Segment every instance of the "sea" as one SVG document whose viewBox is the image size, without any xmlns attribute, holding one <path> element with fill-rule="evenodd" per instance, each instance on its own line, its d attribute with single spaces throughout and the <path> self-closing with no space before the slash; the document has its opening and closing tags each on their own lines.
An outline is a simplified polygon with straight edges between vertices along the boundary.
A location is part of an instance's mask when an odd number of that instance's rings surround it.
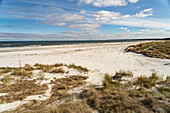
<svg viewBox="0 0 170 113">
<path fill-rule="evenodd" d="M 58 45 L 67 45 L 78 44 L 93 43 L 106 43 L 121 42 L 131 42 L 140 41 L 155 40 L 168 40 L 166 39 L 121 39 L 119 40 L 83 40 L 79 41 L 81 40 L 76 41 L 78 40 L 72 41 L 0 41 L 0 48 L 4 48 L 17 47 L 21 47 L 28 46 L 26 47 L 33 46 L 43 46 Z"/>
</svg>

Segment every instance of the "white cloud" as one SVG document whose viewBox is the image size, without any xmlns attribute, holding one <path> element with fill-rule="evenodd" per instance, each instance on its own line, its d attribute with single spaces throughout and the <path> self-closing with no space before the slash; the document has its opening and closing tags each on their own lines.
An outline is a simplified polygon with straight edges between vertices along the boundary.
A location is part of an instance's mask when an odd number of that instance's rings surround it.
<svg viewBox="0 0 170 113">
<path fill-rule="evenodd" d="M 98 30 L 96 33 L 95 28 L 93 32 L 93 29 L 88 31 L 84 30 L 80 32 L 74 31 L 69 31 L 63 32 L 60 34 L 40 34 L 22 33 L 0 33 L 0 40 L 33 40 L 80 40 L 85 39 L 83 40 L 98 39 L 126 39 L 130 38 L 128 39 L 146 38 L 144 39 L 151 38 L 168 38 L 170 36 L 170 32 L 166 32 L 166 31 L 162 29 L 163 30 L 158 30 L 150 29 L 149 32 L 140 31 L 138 32 L 128 32 L 130 31 L 124 32 L 114 34 L 110 34 L 100 33 Z"/>
<path fill-rule="evenodd" d="M 48 25 L 57 26 L 65 26 L 69 23 L 64 22 L 60 22 L 48 21 L 44 21 L 43 23 Z"/>
<path fill-rule="evenodd" d="M 82 14 L 86 14 L 86 11 L 83 10 L 79 13 Z"/>
<path fill-rule="evenodd" d="M 121 27 L 117 29 L 127 30 L 127 28 Z"/>
<path fill-rule="evenodd" d="M 118 12 L 113 12 L 107 11 L 101 10 L 103 11 L 96 12 L 98 13 L 93 16 L 96 17 L 96 20 L 102 23 L 105 23 L 111 21 L 109 20 L 113 20 L 120 19 L 121 18 L 121 14 Z"/>
<path fill-rule="evenodd" d="M 98 30 L 96 29 L 102 26 L 100 24 L 92 23 L 85 24 L 81 23 L 78 24 L 77 22 L 76 24 L 72 24 L 69 26 L 67 27 L 69 28 L 80 29 L 81 31 L 80 30 L 79 35 L 76 31 L 75 33 L 73 32 L 67 34 L 74 34 L 72 33 L 77 34 L 81 37 L 94 37 L 94 38 L 98 36 L 101 37 L 98 35 L 102 35 L 100 34 L 101 30 Z"/>
<path fill-rule="evenodd" d="M 127 0 L 131 3 L 136 3 L 140 0 Z"/>
<path fill-rule="evenodd" d="M 151 18 L 149 19 L 145 18 L 147 19 L 141 18 L 126 18 L 128 19 L 113 20 L 106 24 L 113 25 L 119 25 L 133 27 L 143 27 L 154 28 L 169 29 L 170 29 L 170 23 L 169 19 L 164 20 L 160 19 Z"/>
<path fill-rule="evenodd" d="M 146 9 L 135 15 L 133 16 L 140 17 L 145 17 L 152 16 L 153 10 L 152 8 L 148 8 L 150 9 Z"/>
<path fill-rule="evenodd" d="M 96 7 L 101 7 L 116 6 L 125 6 L 129 3 L 128 2 L 132 3 L 136 3 L 140 0 L 79 0 L 79 4 L 84 4 L 82 3 L 87 4 L 91 4 Z"/>
<path fill-rule="evenodd" d="M 78 24 L 73 24 L 69 26 L 68 27 L 68 28 L 72 28 L 86 30 L 93 30 L 102 26 L 99 24 L 80 24 L 76 23 Z"/>
<path fill-rule="evenodd" d="M 164 33 L 167 31 L 163 30 L 152 30 L 148 29 L 150 30 L 147 29 L 145 30 L 140 30 L 141 33 L 146 34 L 155 34 L 153 33 L 157 34 Z"/>
<path fill-rule="evenodd" d="M 145 5 L 139 5 L 141 6 L 137 6 L 137 10 L 138 9 L 144 6 Z"/>
<path fill-rule="evenodd" d="M 117 29 L 119 29 L 124 30 L 128 32 L 129 32 L 131 31 L 127 29 L 129 28 L 123 27 L 121 27 Z"/>
<path fill-rule="evenodd" d="M 124 19 L 132 17 L 136 17 L 143 18 L 149 16 L 151 16 L 153 11 L 153 9 L 151 8 L 147 9 L 145 9 L 139 13 L 132 15 L 129 14 L 123 15 L 119 12 L 104 11 L 104 10 L 97 12 L 98 13 L 92 16 L 96 17 L 96 21 L 103 23 L 108 23 L 113 20 Z"/>
<path fill-rule="evenodd" d="M 48 15 L 47 14 L 46 19 L 43 23 L 49 25 L 60 26 L 64 26 L 68 24 L 70 22 L 76 21 L 80 21 L 84 19 L 85 17 L 81 15 L 69 13 L 57 14 L 59 13 L 53 13 Z"/>
<path fill-rule="evenodd" d="M 80 32 L 72 30 L 73 31 L 69 31 L 61 32 L 63 34 L 79 34 Z"/>
<path fill-rule="evenodd" d="M 87 4 L 91 4 L 96 7 L 102 7 L 115 6 L 126 6 L 127 4 L 128 3 L 124 0 L 79 0 L 80 5 L 81 4 L 83 3 Z"/>
</svg>

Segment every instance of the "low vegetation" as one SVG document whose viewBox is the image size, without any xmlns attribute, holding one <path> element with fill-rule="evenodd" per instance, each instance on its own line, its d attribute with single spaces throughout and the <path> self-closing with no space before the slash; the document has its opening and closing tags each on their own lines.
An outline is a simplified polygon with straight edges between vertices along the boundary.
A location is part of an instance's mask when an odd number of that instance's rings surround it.
<svg viewBox="0 0 170 113">
<path fill-rule="evenodd" d="M 90 71 L 86 68 L 81 66 L 76 66 L 75 64 L 71 64 L 67 67 L 71 68 L 76 69 L 80 71 L 86 72 Z"/>
<path fill-rule="evenodd" d="M 56 69 L 52 69 L 51 73 L 65 73 L 64 69 L 62 68 L 54 68 Z"/>
<path fill-rule="evenodd" d="M 116 71 L 115 76 L 113 76 L 114 81 L 115 80 L 119 80 L 123 77 L 133 77 L 133 73 L 132 72 L 128 70 L 129 71 L 122 70 L 118 70 L 120 71 Z"/>
<path fill-rule="evenodd" d="M 132 45 L 128 47 L 125 49 L 128 53 L 130 51 L 132 52 L 139 53 L 149 57 L 156 58 L 166 59 L 170 59 L 170 41 L 157 41 L 153 42 L 147 42 L 141 43 L 137 45 Z"/>
<path fill-rule="evenodd" d="M 131 71 L 120 70 L 116 72 L 114 76 L 110 76 L 109 74 L 105 74 L 102 83 L 101 87 L 96 87 L 92 85 L 85 89 L 81 89 L 82 92 L 70 93 L 76 89 L 73 88 L 80 88 L 87 83 L 84 81 L 90 77 L 84 75 L 86 73 L 81 73 L 82 75 L 77 75 L 65 74 L 69 70 L 77 70 L 80 72 L 88 72 L 88 69 L 84 68 L 80 66 L 76 66 L 73 64 L 69 65 L 59 64 L 51 65 L 37 64 L 33 66 L 27 65 L 23 67 L 17 68 L 6 68 L 0 69 L 2 71 L 7 69 L 6 73 L 2 73 L 0 80 L 3 84 L 0 89 L 0 93 L 6 93 L 6 95 L 0 95 L 0 104 L 6 103 L 10 103 L 16 101 L 22 101 L 29 96 L 36 95 L 48 96 L 45 94 L 51 89 L 48 95 L 51 95 L 45 100 L 31 100 L 27 103 L 21 106 L 17 109 L 13 111 L 8 111 L 14 113 L 21 113 L 28 112 L 33 113 L 38 113 L 42 112 L 47 113 L 92 113 L 96 112 L 107 113 L 139 113 L 146 113 L 155 112 L 166 113 L 170 112 L 170 95 L 170 87 L 169 89 L 170 81 L 170 77 L 168 76 L 165 81 L 159 77 L 156 73 L 152 73 L 151 77 L 140 76 L 136 78 L 134 77 Z M 33 73 L 37 69 L 38 74 Z M 65 77 L 61 78 L 56 76 L 61 76 L 61 75 Z M 50 75 L 53 78 L 48 78 Z M 55 74 L 59 72 L 61 74 Z M 117 79 L 119 78 L 125 78 L 123 79 Z M 133 81 L 127 81 L 131 79 Z M 47 78 L 45 76 L 49 75 Z"/>
<path fill-rule="evenodd" d="M 3 82 L 3 86 L 9 85 L 8 84 L 11 78 L 10 75 L 4 75 L 4 77 L 0 79 L 1 82 Z"/>
<path fill-rule="evenodd" d="M 0 89 L 0 93 L 8 93 L 7 95 L 1 96 L 0 97 L 0 102 L 1 104 L 5 102 L 8 103 L 19 100 L 22 100 L 31 95 L 44 94 L 44 93 L 48 88 L 49 87 L 45 84 L 46 85 L 38 85 L 34 83 L 36 82 L 32 81 L 24 80 L 25 81 L 21 81 L 17 83 L 10 85 L 9 85 L 6 87 L 4 87 Z"/>
<path fill-rule="evenodd" d="M 89 77 L 85 76 L 73 75 L 75 76 L 72 76 L 65 78 L 56 79 L 55 81 L 51 81 L 51 84 L 54 84 L 53 88 L 52 86 L 52 90 L 51 92 L 52 96 L 61 96 L 61 90 L 63 91 L 67 91 L 67 90 L 82 86 L 83 85 L 87 83 L 83 80 L 85 80 Z"/>
<path fill-rule="evenodd" d="M 135 89 L 131 90 L 127 90 L 127 87 L 120 87 L 120 85 L 119 84 L 115 85 L 111 78 L 107 73 L 103 82 L 104 87 L 100 89 L 96 89 L 93 87 L 87 90 L 84 90 L 81 94 L 81 98 L 85 99 L 88 104 L 94 109 L 96 109 L 100 112 L 104 113 L 108 113 L 113 112 L 111 113 L 116 113 L 137 112 L 141 113 L 156 112 L 160 112 L 165 113 L 170 111 L 170 105 L 166 99 L 164 99 L 163 100 L 162 95 L 159 94 L 154 92 L 150 92 L 142 88 L 138 90 Z M 104 84 L 108 83 L 107 84 L 107 85 Z"/>
<path fill-rule="evenodd" d="M 151 73 L 153 74 L 149 77 L 142 76 L 138 77 L 136 82 L 133 84 L 138 85 L 140 85 L 142 87 L 149 88 L 147 89 L 154 87 L 156 84 L 157 83 L 163 80 L 158 76 L 157 77 L 156 73 Z"/>
<path fill-rule="evenodd" d="M 23 105 L 21 108 L 11 112 L 14 113 L 93 113 L 93 109 L 84 101 L 70 101 L 66 102 L 63 104 L 56 106 L 52 105 L 54 106 L 47 107 L 42 105 L 36 105 L 35 107 L 36 102 L 33 102 L 29 104 L 24 105 L 25 109 L 23 111 L 22 107 L 23 109 Z"/>
<path fill-rule="evenodd" d="M 22 68 L 17 68 L 19 69 L 15 69 L 12 73 L 11 75 L 15 76 L 19 76 L 23 78 L 27 77 L 30 78 L 34 75 L 33 74 L 31 71 L 28 71 Z"/>
</svg>

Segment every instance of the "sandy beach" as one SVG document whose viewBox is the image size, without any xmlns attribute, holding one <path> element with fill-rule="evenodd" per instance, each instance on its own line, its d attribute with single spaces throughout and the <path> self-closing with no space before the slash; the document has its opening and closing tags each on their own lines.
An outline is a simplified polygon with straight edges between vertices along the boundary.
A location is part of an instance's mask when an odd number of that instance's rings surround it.
<svg viewBox="0 0 170 113">
<path fill-rule="evenodd" d="M 14 110 L 24 104 L 28 104 L 35 100 L 41 102 L 45 101 L 53 97 L 53 92 L 55 93 L 58 86 L 58 82 L 53 81 L 58 80 L 66 81 L 72 79 L 74 82 L 69 84 L 76 84 L 77 81 L 77 86 L 69 89 L 68 93 L 72 95 L 76 95 L 81 93 L 83 89 L 87 89 L 89 85 L 94 85 L 95 87 L 102 86 L 102 81 L 104 80 L 105 72 L 114 77 L 116 71 L 118 72 L 119 70 L 132 71 L 134 78 L 126 78 L 125 76 L 126 81 L 133 81 L 137 79 L 134 77 L 142 76 L 140 75 L 150 77 L 154 72 L 165 80 L 170 72 L 170 60 L 166 59 L 153 58 L 147 57 L 141 54 L 137 54 L 132 52 L 126 52 L 125 49 L 130 45 L 137 44 L 141 42 L 124 42 L 120 43 L 107 43 L 87 44 L 67 45 L 45 46 L 27 47 L 5 48 L 0 48 L 0 67 L 20 67 L 20 63 L 23 68 L 26 64 L 33 65 L 37 63 L 42 64 L 51 64 L 53 65 L 57 63 L 63 63 L 61 67 L 64 72 L 55 72 L 57 73 L 49 72 L 44 72 L 41 70 L 32 70 L 34 76 L 32 78 L 22 79 L 24 80 L 28 80 L 31 82 L 29 86 L 30 90 L 33 88 L 32 85 L 42 85 L 46 85 L 46 89 L 44 89 L 44 94 L 39 93 L 32 95 L 28 95 L 22 100 L 17 100 L 12 102 L 0 104 L 0 112 L 3 112 L 7 110 Z M 88 72 L 83 72 L 79 70 L 75 67 L 69 67 L 71 63 L 76 65 L 84 67 L 88 69 Z M 0 93 L 0 97 L 6 98 L 9 92 Z M 64 101 L 56 100 L 56 104 L 60 104 L 64 103 Z M 19 83 L 26 87 L 27 81 Z M 77 77 L 75 82 L 71 77 Z M 5 74 L 0 77 L 2 78 L 5 77 Z M 14 76 L 14 80 L 18 78 Z M 84 76 L 86 78 L 79 79 Z M 15 87 L 17 88 L 21 86 L 21 85 Z M 1 80 L 1 84 L 3 83 Z M 68 82 L 64 82 L 65 84 Z M 79 86 L 79 82 L 81 85 Z"/>
<path fill-rule="evenodd" d="M 26 64 L 34 65 L 35 63 L 48 64 L 62 63 L 67 64 L 71 64 L 80 65 L 84 67 L 86 67 L 90 70 L 94 71 L 98 71 L 102 73 L 108 73 L 111 75 L 115 74 L 115 71 L 124 70 L 129 70 L 133 72 L 134 76 L 141 76 L 139 75 L 149 76 L 152 74 L 151 73 L 155 72 L 160 76 L 164 78 L 170 73 L 170 67 L 169 65 L 170 61 L 167 59 L 150 58 L 142 55 L 130 52 L 125 52 L 124 50 L 127 46 L 140 43 L 141 42 L 123 42 L 119 43 L 105 43 L 89 44 L 67 45 L 46 46 L 28 47 L 5 48 L 0 48 L 0 66 L 3 67 L 8 67 L 6 66 L 13 67 L 19 67 L 19 61 L 21 62 L 21 66 L 24 66 Z"/>
</svg>

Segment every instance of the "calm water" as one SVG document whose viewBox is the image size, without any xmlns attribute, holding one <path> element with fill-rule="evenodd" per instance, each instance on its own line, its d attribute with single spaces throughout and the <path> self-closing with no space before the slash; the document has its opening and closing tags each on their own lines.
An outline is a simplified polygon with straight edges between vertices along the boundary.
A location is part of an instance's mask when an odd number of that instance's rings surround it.
<svg viewBox="0 0 170 113">
<path fill-rule="evenodd" d="M 40 46 L 55 45 L 68 45 L 75 44 L 90 43 L 107 43 L 111 42 L 109 43 L 114 42 L 129 42 L 138 41 L 142 41 L 147 40 L 145 39 L 132 39 L 134 40 L 130 39 L 125 39 L 127 40 L 100 40 L 84 41 L 0 41 L 0 48 L 15 47 L 31 46 Z M 146 39 L 148 40 L 153 40 L 155 39 Z M 165 39 L 161 39 L 159 40 L 163 40 Z"/>
</svg>

